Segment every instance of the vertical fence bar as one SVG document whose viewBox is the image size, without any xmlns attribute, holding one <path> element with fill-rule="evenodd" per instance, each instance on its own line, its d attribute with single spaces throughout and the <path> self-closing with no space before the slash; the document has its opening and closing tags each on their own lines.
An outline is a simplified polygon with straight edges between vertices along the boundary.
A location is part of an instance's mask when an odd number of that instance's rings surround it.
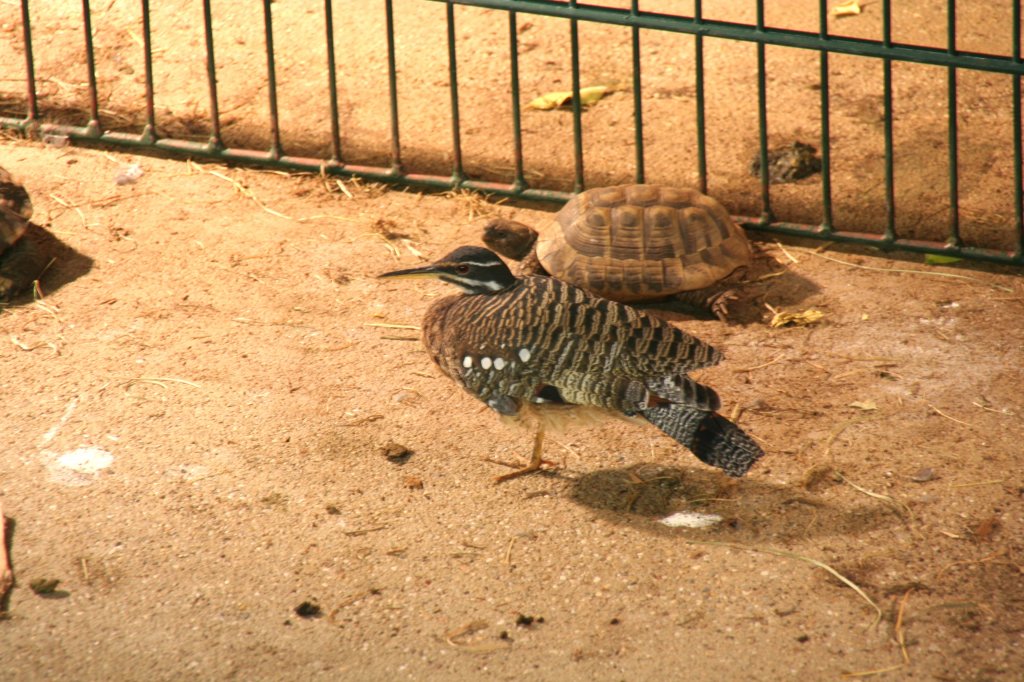
<svg viewBox="0 0 1024 682">
<path fill-rule="evenodd" d="M 575 173 L 574 178 L 573 192 L 581 192 L 584 187 L 584 176 L 582 138 L 582 129 L 580 93 L 579 50 L 578 21 L 570 18 L 570 36 L 571 58 L 573 131 Z M 576 0 L 569 0 L 569 7 L 576 8 Z"/>
<path fill-rule="evenodd" d="M 101 133 L 101 126 L 99 120 L 98 92 L 92 32 L 91 15 L 89 0 L 82 0 L 83 24 L 85 36 L 86 59 L 88 74 L 88 84 L 90 100 L 90 119 L 87 125 L 86 135 L 98 137 Z"/>
<path fill-rule="evenodd" d="M 526 188 L 527 184 L 525 180 L 524 172 L 520 104 L 520 90 L 519 77 L 517 16 L 516 12 L 509 12 L 510 79 L 512 104 L 511 108 L 513 128 L 513 145 L 514 169 L 513 192 L 519 192 Z"/>
<path fill-rule="evenodd" d="M 1024 161 L 1022 135 L 1021 102 L 1022 91 L 1021 86 L 1021 75 L 1015 74 L 1012 78 L 1012 112 L 1013 118 L 1014 198 L 1015 225 L 1017 240 L 1015 258 L 1024 261 L 1024 177 L 1022 177 Z M 1021 64 L 1021 6 L 1019 0 L 1012 0 L 1013 4 L 1012 18 L 1013 24 L 1012 36 L 1013 40 L 1013 59 L 1017 64 Z"/>
<path fill-rule="evenodd" d="M 830 125 L 830 90 L 829 67 L 829 52 L 823 49 L 820 53 L 821 119 L 821 166 L 822 188 L 822 221 L 821 226 L 825 232 L 831 232 L 833 228 L 832 220 L 833 216 L 832 203 L 830 154 L 831 150 Z M 819 0 L 819 34 L 823 41 L 828 39 L 828 13 L 827 0 Z"/>
<path fill-rule="evenodd" d="M 768 157 L 767 105 L 765 44 L 759 41 L 756 46 L 757 56 L 758 116 L 759 126 L 758 136 L 759 142 L 760 177 L 762 209 L 761 218 L 762 223 L 772 222 L 773 218 L 770 203 Z M 759 32 L 763 32 L 765 27 L 764 20 L 764 0 L 757 0 L 756 13 L 756 27 Z"/>
<path fill-rule="evenodd" d="M 452 142 L 453 156 L 453 167 L 452 178 L 453 186 L 457 187 L 465 178 L 463 169 L 458 88 L 457 61 L 455 34 L 454 5 L 447 2 L 446 7 L 447 33 L 449 68 L 449 87 L 451 103 Z"/>
<path fill-rule="evenodd" d="M 957 79 L 957 68 L 952 66 L 948 68 L 948 129 L 949 187 L 950 217 L 948 243 L 953 246 L 963 246 L 959 231 L 958 163 Z M 956 19 L 955 0 L 947 0 L 947 49 L 950 54 L 956 54 Z"/>
<path fill-rule="evenodd" d="M 271 142 L 270 157 L 276 160 L 282 156 L 277 90 L 272 21 L 272 0 L 264 0 L 265 42 L 267 61 L 268 89 Z"/>
<path fill-rule="evenodd" d="M 397 174 L 402 172 L 401 150 L 399 132 L 399 123 L 397 89 L 397 80 L 395 50 L 393 4 L 392 0 L 385 0 L 386 37 L 387 42 L 388 75 L 391 139 L 391 154 L 392 172 Z"/>
<path fill-rule="evenodd" d="M 210 151 L 215 152 L 223 149 L 220 126 L 218 96 L 216 78 L 216 64 L 215 60 L 211 5 L 211 0 L 203 0 L 205 42 L 207 66 L 207 76 L 210 95 L 211 136 L 208 145 Z"/>
<path fill-rule="evenodd" d="M 703 36 L 699 31 L 695 36 L 695 76 L 696 122 L 697 166 L 699 190 L 703 193 L 707 193 L 707 168 L 705 118 L 704 62 Z M 694 0 L 694 21 L 698 24 L 703 22 L 702 9 L 702 0 Z"/>
<path fill-rule="evenodd" d="M 156 140 L 156 133 L 152 55 L 150 12 L 149 0 L 141 0 L 141 9 L 143 29 L 144 71 L 146 98 L 146 123 L 142 133 L 141 140 L 144 144 L 153 144 Z"/>
<path fill-rule="evenodd" d="M 332 162 L 341 162 L 341 145 L 339 123 L 339 115 L 335 58 L 334 41 L 334 28 L 332 0 L 324 0 L 324 9 L 326 38 L 329 97 L 329 101 L 331 120 Z"/>
<path fill-rule="evenodd" d="M 897 237 L 895 226 L 894 157 L 893 150 L 893 103 L 892 60 L 887 57 L 882 59 L 883 63 L 884 158 L 886 221 L 884 237 L 887 241 L 894 241 Z M 882 21 L 883 45 L 891 48 L 891 0 L 882 0 Z"/>
<path fill-rule="evenodd" d="M 35 83 L 34 57 L 32 46 L 29 0 L 22 0 L 21 7 L 26 67 L 27 106 L 26 119 L 29 123 L 35 123 L 38 119 L 38 106 Z"/>
<path fill-rule="evenodd" d="M 633 88 L 633 97 L 635 128 L 636 183 L 641 183 L 645 182 L 645 163 L 643 121 L 643 111 L 641 81 L 641 66 L 640 33 L 639 28 L 635 26 L 631 28 L 632 38 Z M 632 0 L 631 13 L 635 17 L 639 10 L 639 0 Z"/>
</svg>

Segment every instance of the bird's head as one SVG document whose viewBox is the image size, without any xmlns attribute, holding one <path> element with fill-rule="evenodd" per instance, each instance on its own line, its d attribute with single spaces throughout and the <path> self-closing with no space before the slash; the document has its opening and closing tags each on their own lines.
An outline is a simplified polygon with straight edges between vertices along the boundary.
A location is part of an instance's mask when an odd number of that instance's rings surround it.
<svg viewBox="0 0 1024 682">
<path fill-rule="evenodd" d="M 490 248 L 502 255 L 517 261 L 523 260 L 532 250 L 537 239 L 538 234 L 533 228 L 518 222 L 502 218 L 493 218 L 484 227 L 482 241 Z"/>
<path fill-rule="evenodd" d="M 432 264 L 421 267 L 387 272 L 377 276 L 381 278 L 435 278 L 454 285 L 467 294 L 493 294 L 512 286 L 517 280 L 503 261 L 493 252 L 485 248 L 472 246 L 462 246 Z"/>
</svg>

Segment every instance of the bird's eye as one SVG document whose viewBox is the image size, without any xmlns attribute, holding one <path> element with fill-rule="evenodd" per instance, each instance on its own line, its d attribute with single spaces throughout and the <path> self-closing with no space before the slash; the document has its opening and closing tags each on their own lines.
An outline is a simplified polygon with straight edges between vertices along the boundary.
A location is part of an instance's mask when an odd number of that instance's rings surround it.
<svg viewBox="0 0 1024 682">
<path fill-rule="evenodd" d="M 470 266 L 465 264 L 460 264 L 455 267 L 455 272 L 461 275 L 465 275 L 469 274 L 470 270 Z"/>
</svg>

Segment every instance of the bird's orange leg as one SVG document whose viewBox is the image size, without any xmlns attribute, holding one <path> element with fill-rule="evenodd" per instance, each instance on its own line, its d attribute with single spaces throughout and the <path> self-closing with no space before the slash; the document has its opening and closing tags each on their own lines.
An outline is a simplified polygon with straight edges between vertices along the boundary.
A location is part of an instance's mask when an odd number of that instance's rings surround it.
<svg viewBox="0 0 1024 682">
<path fill-rule="evenodd" d="M 554 462 L 542 459 L 542 454 L 544 435 L 544 429 L 543 425 L 539 425 L 535 438 L 533 452 L 530 462 L 524 467 L 510 473 L 495 478 L 495 484 L 499 483 L 528 474 L 542 470 L 544 464 L 556 466 Z M 500 462 L 498 462 L 507 466 L 515 466 Z"/>
</svg>

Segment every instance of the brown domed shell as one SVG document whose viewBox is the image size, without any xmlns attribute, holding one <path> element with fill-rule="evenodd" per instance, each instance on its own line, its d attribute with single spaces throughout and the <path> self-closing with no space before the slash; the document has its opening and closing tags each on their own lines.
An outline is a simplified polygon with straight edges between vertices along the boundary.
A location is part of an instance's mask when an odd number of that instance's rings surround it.
<svg viewBox="0 0 1024 682">
<path fill-rule="evenodd" d="M 0 254 L 7 247 L 15 243 L 26 231 L 33 212 L 31 201 L 23 186 L 16 182 L 6 170 L 0 167 Z"/>
<path fill-rule="evenodd" d="M 750 263 L 752 253 L 745 234 L 719 202 L 693 189 L 646 185 L 623 185 L 585 191 L 568 202 L 542 233 L 537 243 L 537 255 L 545 269 L 554 276 L 607 298 L 625 302 L 660 298 L 713 285 L 740 267 Z"/>
</svg>

